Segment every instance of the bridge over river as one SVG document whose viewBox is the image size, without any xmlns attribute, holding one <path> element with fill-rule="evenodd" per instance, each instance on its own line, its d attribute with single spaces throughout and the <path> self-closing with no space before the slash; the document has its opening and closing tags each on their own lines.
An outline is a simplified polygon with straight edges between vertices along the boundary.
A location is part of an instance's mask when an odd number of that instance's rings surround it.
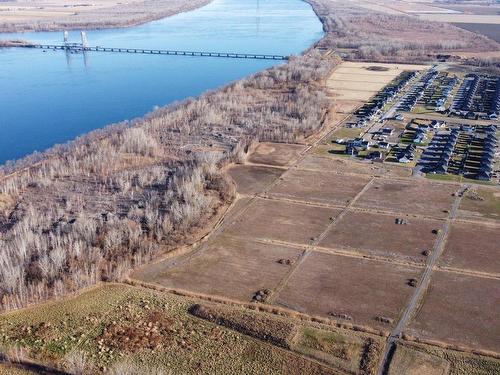
<svg viewBox="0 0 500 375">
<path fill-rule="evenodd" d="M 279 60 L 288 60 L 289 56 L 279 55 L 244 53 L 218 52 L 196 51 L 167 50 L 159 49 L 126 48 L 120 47 L 85 46 L 78 44 L 69 44 L 67 43 L 59 45 L 55 44 L 34 44 L 29 43 L 25 44 L 19 44 L 11 47 L 33 48 L 47 50 L 61 50 L 76 53 L 80 53 L 89 51 L 96 52 L 126 53 L 133 54 L 144 54 L 161 55 L 182 56 L 205 57 L 232 58 L 237 59 Z"/>
</svg>

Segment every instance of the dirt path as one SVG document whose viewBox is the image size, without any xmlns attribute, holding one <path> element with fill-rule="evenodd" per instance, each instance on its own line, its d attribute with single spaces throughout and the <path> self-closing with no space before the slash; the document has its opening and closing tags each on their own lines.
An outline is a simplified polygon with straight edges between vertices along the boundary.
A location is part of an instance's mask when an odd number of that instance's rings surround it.
<svg viewBox="0 0 500 375">
<path fill-rule="evenodd" d="M 379 368 L 378 375 L 384 375 L 387 373 L 391 355 L 396 341 L 399 338 L 421 303 L 423 297 L 429 286 L 432 273 L 436 266 L 438 260 L 444 249 L 444 247 L 449 231 L 452 222 L 456 216 L 463 195 L 469 186 L 463 184 L 457 194 L 451 210 L 447 219 L 435 243 L 433 251 L 429 257 L 422 275 L 409 302 L 408 303 L 402 316 L 388 338 L 383 359 Z"/>
</svg>

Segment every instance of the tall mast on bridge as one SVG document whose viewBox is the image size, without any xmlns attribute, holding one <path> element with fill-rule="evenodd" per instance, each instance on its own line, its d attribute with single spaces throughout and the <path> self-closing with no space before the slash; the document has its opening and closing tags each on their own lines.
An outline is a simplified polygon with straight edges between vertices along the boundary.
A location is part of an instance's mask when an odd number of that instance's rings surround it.
<svg viewBox="0 0 500 375">
<path fill-rule="evenodd" d="M 86 35 L 85 31 L 81 31 L 81 35 L 82 47 L 83 49 L 88 48 L 89 44 L 88 43 L 87 35 Z"/>
</svg>

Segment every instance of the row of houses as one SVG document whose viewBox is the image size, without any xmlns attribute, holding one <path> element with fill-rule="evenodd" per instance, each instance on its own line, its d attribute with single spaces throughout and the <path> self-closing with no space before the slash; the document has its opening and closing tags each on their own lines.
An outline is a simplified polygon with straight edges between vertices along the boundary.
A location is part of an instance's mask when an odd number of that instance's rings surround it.
<svg viewBox="0 0 500 375">
<path fill-rule="evenodd" d="M 465 78 L 460 88 L 455 96 L 450 112 L 461 117 L 477 119 L 477 118 L 490 119 L 497 119 L 500 112 L 500 77 L 496 76 L 480 76 L 476 74 L 468 74 Z"/>
<path fill-rule="evenodd" d="M 372 120 L 376 115 L 380 114 L 383 108 L 418 74 L 414 71 L 405 71 L 401 73 L 373 97 L 370 102 L 366 103 L 359 109 L 355 113 L 358 119 L 356 123 L 351 124 L 351 127 L 362 127 L 366 125 L 368 121 Z"/>
<path fill-rule="evenodd" d="M 468 74 L 464 79 L 455 97 L 451 107 L 451 111 L 457 114 L 461 115 L 465 115 L 470 112 L 475 94 L 477 89 L 479 85 L 479 76 L 475 74 Z"/>
<path fill-rule="evenodd" d="M 407 112 L 411 111 L 417 102 L 423 95 L 425 91 L 432 83 L 438 73 L 435 68 L 431 68 L 430 70 L 426 72 L 422 78 L 412 88 L 408 93 L 406 93 L 397 107 L 397 110 Z"/>
<path fill-rule="evenodd" d="M 498 140 L 494 132 L 488 132 L 484 139 L 483 146 L 483 151 L 480 162 L 479 166 L 479 170 L 476 176 L 477 179 L 489 181 L 492 177 L 493 171 L 493 167 L 495 159 L 495 154 L 496 148 L 498 144 Z"/>
</svg>

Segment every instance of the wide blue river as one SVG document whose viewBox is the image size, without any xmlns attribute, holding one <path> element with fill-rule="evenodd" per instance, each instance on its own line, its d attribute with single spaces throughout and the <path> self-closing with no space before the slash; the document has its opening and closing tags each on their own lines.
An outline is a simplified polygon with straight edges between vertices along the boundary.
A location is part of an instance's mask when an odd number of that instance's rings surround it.
<svg viewBox="0 0 500 375">
<path fill-rule="evenodd" d="M 10 48 L 0 50 L 0 164 L 72 139 L 89 131 L 112 123 L 141 116 L 159 106 L 200 94 L 278 63 L 273 61 L 103 53 L 69 54 L 62 52 Z M 322 37 L 322 26 L 309 5 L 301 0 L 216 0 L 203 8 L 132 28 L 87 31 L 89 44 L 102 46 L 259 53 L 288 55 L 298 54 Z M 62 44 L 63 32 L 38 32 L 18 34 L 0 34 L 0 39 L 20 38 L 31 41 Z M 79 32 L 69 32 L 70 41 L 79 41 Z"/>
</svg>

